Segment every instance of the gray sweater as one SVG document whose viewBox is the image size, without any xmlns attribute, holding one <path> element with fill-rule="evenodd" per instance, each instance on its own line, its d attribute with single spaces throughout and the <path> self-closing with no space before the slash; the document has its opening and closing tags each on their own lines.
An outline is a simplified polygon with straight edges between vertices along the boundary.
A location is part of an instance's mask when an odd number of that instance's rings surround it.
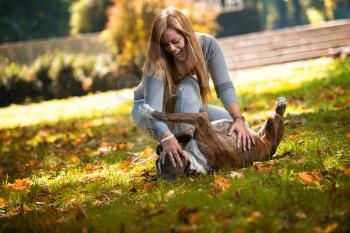
<svg viewBox="0 0 350 233">
<path fill-rule="evenodd" d="M 237 100 L 234 87 L 228 73 L 226 64 L 222 49 L 215 38 L 207 34 L 197 33 L 200 39 L 200 43 L 208 70 L 213 81 L 217 96 L 226 108 L 229 103 L 237 102 Z M 136 89 L 134 93 L 134 99 L 135 103 L 142 100 L 147 104 L 148 104 L 158 111 L 163 111 L 163 105 L 165 82 L 164 77 L 150 74 L 145 76 L 145 82 L 141 82 Z M 156 130 L 157 137 L 159 140 L 161 136 L 165 131 L 169 130 L 168 126 L 164 122 L 157 120 L 152 120 L 151 123 Z"/>
</svg>

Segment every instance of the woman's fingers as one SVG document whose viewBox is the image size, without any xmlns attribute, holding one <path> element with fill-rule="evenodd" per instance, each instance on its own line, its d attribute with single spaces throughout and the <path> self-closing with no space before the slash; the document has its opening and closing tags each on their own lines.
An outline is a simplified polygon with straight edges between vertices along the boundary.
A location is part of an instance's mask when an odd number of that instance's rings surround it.
<svg viewBox="0 0 350 233">
<path fill-rule="evenodd" d="M 174 168 L 175 166 L 176 168 L 176 165 L 173 155 L 171 151 L 168 151 L 167 153 L 171 162 Z"/>
<path fill-rule="evenodd" d="M 188 157 L 186 153 L 183 153 L 185 152 L 181 149 L 179 150 L 177 151 L 179 151 L 181 156 L 184 158 L 185 158 L 186 161 L 188 161 Z"/>
<path fill-rule="evenodd" d="M 180 157 L 178 152 L 177 151 L 173 151 L 172 153 L 174 156 L 177 162 L 180 167 L 183 167 L 183 165 Z"/>
<path fill-rule="evenodd" d="M 246 135 L 244 133 L 242 136 L 242 147 L 243 151 L 246 151 L 247 149 L 246 139 Z"/>
<path fill-rule="evenodd" d="M 236 141 L 237 147 L 238 149 L 241 148 L 241 140 L 242 134 L 238 133 Z"/>
</svg>

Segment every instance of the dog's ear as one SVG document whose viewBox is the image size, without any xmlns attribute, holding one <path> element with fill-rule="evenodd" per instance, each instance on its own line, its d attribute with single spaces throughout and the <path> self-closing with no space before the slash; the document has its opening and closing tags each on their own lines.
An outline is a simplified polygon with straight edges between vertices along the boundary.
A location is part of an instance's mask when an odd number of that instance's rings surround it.
<svg viewBox="0 0 350 233">
<path fill-rule="evenodd" d="M 144 104 L 140 106 L 139 105 L 138 110 L 139 112 L 146 117 L 150 119 L 154 119 L 154 116 L 153 118 L 152 113 L 156 110 L 154 109 L 149 105 L 148 104 Z"/>
</svg>

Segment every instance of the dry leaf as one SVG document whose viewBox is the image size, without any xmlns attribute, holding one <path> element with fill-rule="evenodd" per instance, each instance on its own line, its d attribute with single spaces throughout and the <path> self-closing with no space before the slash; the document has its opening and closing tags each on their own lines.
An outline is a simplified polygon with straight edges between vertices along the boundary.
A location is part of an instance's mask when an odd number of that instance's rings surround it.
<svg viewBox="0 0 350 233">
<path fill-rule="evenodd" d="M 131 163 L 131 161 L 129 160 L 124 160 L 124 161 L 120 163 L 117 165 L 116 166 L 117 169 L 126 169 Z"/>
<path fill-rule="evenodd" d="M 230 176 L 232 178 L 238 178 L 239 179 L 244 177 L 244 176 L 243 172 L 241 172 L 231 171 Z"/>
<path fill-rule="evenodd" d="M 249 224 L 249 222 L 253 222 L 262 217 L 262 214 L 258 211 L 253 211 L 255 212 L 251 213 L 251 215 L 246 218 L 246 220 Z"/>
<path fill-rule="evenodd" d="M 72 165 L 76 165 L 80 163 L 80 159 L 76 156 L 75 155 L 70 157 L 70 161 Z"/>
<path fill-rule="evenodd" d="M 118 143 L 117 146 L 117 150 L 123 150 L 127 148 L 127 143 L 123 142 L 122 143 Z"/>
<path fill-rule="evenodd" d="M 146 183 L 146 185 L 145 183 L 141 189 L 141 191 L 147 191 L 153 188 L 153 185 L 149 183 Z"/>
<path fill-rule="evenodd" d="M 315 185 L 315 184 L 319 185 L 321 180 L 324 178 L 319 170 L 315 170 L 311 172 L 301 172 L 297 173 L 297 174 L 301 181 L 308 185 Z"/>
<path fill-rule="evenodd" d="M 169 190 L 171 191 L 167 192 L 166 196 L 167 198 L 171 198 L 175 193 L 175 191 L 173 190 Z"/>
<path fill-rule="evenodd" d="M 148 157 L 153 154 L 155 154 L 155 152 L 152 148 L 148 146 L 145 150 L 139 153 L 139 156 L 142 157 Z"/>
<path fill-rule="evenodd" d="M 25 189 L 26 189 L 26 188 L 29 184 L 29 180 L 26 178 L 22 179 L 16 179 L 14 183 L 11 184 L 10 182 L 8 185 L 9 187 L 16 191 L 21 191 Z"/>
<path fill-rule="evenodd" d="M 8 206 L 8 202 L 5 200 L 1 198 L 0 199 L 0 208 L 4 208 L 4 207 Z"/>
<path fill-rule="evenodd" d="M 350 174 L 350 167 L 346 168 L 345 168 L 342 166 L 340 166 L 340 170 L 346 175 L 349 176 Z"/>
<path fill-rule="evenodd" d="M 116 190 L 111 190 L 110 193 L 117 195 L 121 195 L 122 193 L 122 191 L 118 189 Z"/>
<path fill-rule="evenodd" d="M 347 133 L 346 136 L 347 139 L 350 143 L 350 133 Z"/>
<path fill-rule="evenodd" d="M 268 163 L 256 162 L 253 163 L 254 170 L 262 172 L 271 172 L 272 170 L 272 165 Z"/>
<path fill-rule="evenodd" d="M 323 229 L 323 233 L 329 233 L 333 232 L 338 228 L 339 224 L 335 222 L 334 223 L 328 224 L 324 230 Z"/>
<path fill-rule="evenodd" d="M 294 215 L 299 219 L 306 219 L 307 217 L 307 215 L 303 212 L 298 212 Z"/>
<path fill-rule="evenodd" d="M 232 184 L 230 179 L 222 177 L 222 176 L 217 175 L 216 177 L 215 175 L 215 179 L 212 191 L 215 193 L 217 193 L 225 191 L 230 188 L 231 184 Z"/>
</svg>

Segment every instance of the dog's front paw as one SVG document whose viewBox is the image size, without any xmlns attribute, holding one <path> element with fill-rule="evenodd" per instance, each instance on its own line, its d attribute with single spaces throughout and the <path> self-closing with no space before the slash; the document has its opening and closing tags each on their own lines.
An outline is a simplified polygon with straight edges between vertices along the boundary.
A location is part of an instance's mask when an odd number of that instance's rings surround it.
<svg viewBox="0 0 350 233">
<path fill-rule="evenodd" d="M 154 116 L 153 118 L 152 113 L 156 110 L 154 109 L 149 105 L 148 104 L 144 104 L 138 107 L 138 111 L 144 116 L 150 119 L 154 119 Z"/>
<path fill-rule="evenodd" d="M 276 109 L 276 113 L 280 115 L 280 116 L 284 116 L 283 115 L 286 109 L 286 105 L 287 103 L 286 98 L 282 96 L 283 97 L 279 97 L 277 103 Z"/>
</svg>

